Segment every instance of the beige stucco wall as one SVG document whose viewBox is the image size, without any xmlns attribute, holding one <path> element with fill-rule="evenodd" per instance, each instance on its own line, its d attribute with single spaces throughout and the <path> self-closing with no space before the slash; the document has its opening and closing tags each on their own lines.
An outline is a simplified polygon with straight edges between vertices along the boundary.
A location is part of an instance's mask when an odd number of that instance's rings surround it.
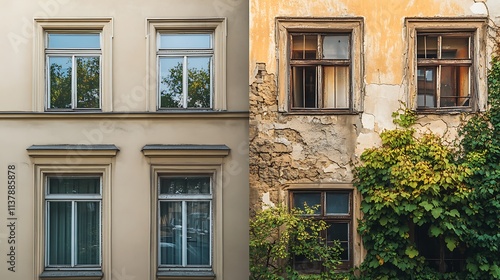
<svg viewBox="0 0 500 280">
<path fill-rule="evenodd" d="M 214 202 L 221 201 L 222 231 L 217 231 L 216 251 L 223 259 L 218 261 L 216 279 L 246 279 L 248 275 L 248 86 L 248 0 L 220 0 L 166 1 L 156 0 L 134 1 L 96 1 L 43 0 L 39 1 L 1 1 L 0 21 L 0 119 L 0 167 L 3 171 L 0 176 L 0 261 L 0 279 L 16 280 L 39 279 L 35 272 L 35 217 L 38 211 L 34 206 L 34 164 L 26 149 L 32 145 L 61 144 L 115 144 L 120 150 L 112 162 L 110 218 L 111 216 L 111 265 L 105 268 L 105 280 L 136 280 L 157 279 L 151 271 L 151 242 L 153 234 L 151 229 L 151 171 L 148 160 L 140 150 L 147 144 L 180 144 L 227 145 L 230 149 L 229 156 L 222 158 L 222 194 L 214 196 Z M 78 116 L 71 113 L 59 114 L 33 113 L 33 56 L 34 18 L 82 18 L 112 18 L 113 37 L 112 42 L 112 107 L 121 112 L 82 114 Z M 226 18 L 227 29 L 226 46 L 226 61 L 227 112 L 200 112 L 192 114 L 146 113 L 148 95 L 146 91 L 147 63 L 147 22 L 148 18 Z M 15 164 L 17 176 L 16 191 L 16 272 L 8 271 L 9 233 L 7 226 L 7 169 L 9 164 Z"/>
</svg>

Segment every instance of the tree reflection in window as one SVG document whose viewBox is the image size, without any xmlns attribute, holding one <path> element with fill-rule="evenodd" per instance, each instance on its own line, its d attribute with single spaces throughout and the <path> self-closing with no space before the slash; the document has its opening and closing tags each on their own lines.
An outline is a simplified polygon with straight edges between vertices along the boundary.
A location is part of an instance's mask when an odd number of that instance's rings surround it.
<svg viewBox="0 0 500 280">
<path fill-rule="evenodd" d="M 161 57 L 160 62 L 160 108 L 210 108 L 211 90 L 210 57 L 191 57 L 187 58 L 188 64 L 189 65 L 185 66 L 186 59 L 175 57 Z M 187 80 L 184 76 L 187 71 Z M 196 65 L 191 67 L 191 64 Z"/>
<path fill-rule="evenodd" d="M 54 56 L 49 58 L 50 75 L 49 79 L 50 93 L 49 107 L 55 109 L 87 108 L 99 108 L 100 86 L 100 57 L 96 56 L 77 56 L 67 57 Z M 74 65 L 76 65 L 76 72 L 73 72 Z M 73 85 L 73 80 L 76 83 Z"/>
</svg>

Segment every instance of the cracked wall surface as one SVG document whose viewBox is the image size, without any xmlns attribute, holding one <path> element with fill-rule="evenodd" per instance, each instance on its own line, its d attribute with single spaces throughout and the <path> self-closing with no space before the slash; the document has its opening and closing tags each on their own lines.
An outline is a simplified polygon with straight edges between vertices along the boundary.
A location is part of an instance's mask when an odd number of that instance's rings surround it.
<svg viewBox="0 0 500 280">
<path fill-rule="evenodd" d="M 251 85 L 250 104 L 252 109 L 250 113 L 250 157 L 251 207 L 256 210 L 267 204 L 280 202 L 279 196 L 282 188 L 290 184 L 319 182 L 328 183 L 350 183 L 353 178 L 352 172 L 355 148 L 361 122 L 359 115 L 287 115 L 278 112 L 277 107 L 275 76 L 266 72 L 265 70 L 260 70 L 258 74 L 260 78 Z"/>
<path fill-rule="evenodd" d="M 380 145 L 379 133 L 386 129 L 394 129 L 391 114 L 401 106 L 401 102 L 409 103 L 408 69 L 408 36 L 405 22 L 406 18 L 449 19 L 483 18 L 488 24 L 484 37 L 485 51 L 479 54 L 484 72 L 476 77 L 481 86 L 477 93 L 481 101 L 482 111 L 487 98 L 486 85 L 486 68 L 493 52 L 495 28 L 500 22 L 500 1 L 487 0 L 406 0 L 368 1 L 358 0 L 322 1 L 284 0 L 255 0 L 250 2 L 250 167 L 251 209 L 255 211 L 266 205 L 284 202 L 281 191 L 291 184 L 304 183 L 352 183 L 354 169 L 362 152 L 368 148 Z M 280 111 L 278 83 L 278 76 L 284 73 L 279 69 L 279 49 L 276 18 L 312 18 L 340 18 L 357 17 L 363 19 L 362 52 L 354 54 L 362 57 L 363 76 L 355 78 L 362 81 L 362 107 L 360 113 L 351 115 L 301 114 L 292 114 Z M 460 112 L 439 114 L 418 114 L 417 135 L 429 132 L 437 134 L 450 143 L 458 138 L 457 130 L 463 116 Z"/>
</svg>

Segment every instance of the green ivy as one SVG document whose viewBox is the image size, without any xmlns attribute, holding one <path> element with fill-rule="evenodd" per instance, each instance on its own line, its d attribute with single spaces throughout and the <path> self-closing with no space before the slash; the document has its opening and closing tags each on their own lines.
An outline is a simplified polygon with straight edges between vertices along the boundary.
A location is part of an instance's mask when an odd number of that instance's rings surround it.
<svg viewBox="0 0 500 280">
<path fill-rule="evenodd" d="M 417 118 L 414 112 L 404 107 L 393 114 L 394 121 L 400 128 L 381 132 L 382 146 L 365 150 L 361 156 L 362 164 L 355 169 L 355 185 L 362 195 L 361 209 L 364 215 L 360 223 L 358 230 L 362 236 L 367 255 L 359 270 L 359 279 L 500 279 L 500 93 L 500 60 L 495 58 L 488 76 L 489 94 L 489 107 L 486 112 L 475 114 L 465 121 L 460 130 L 461 142 L 458 148 L 443 142 L 440 137 L 429 133 L 417 138 L 412 127 Z M 427 236 L 442 240 L 449 251 L 466 250 L 466 268 L 458 273 L 440 273 L 429 266 L 424 257 L 418 250 L 413 237 L 414 229 L 419 227 L 428 228 Z"/>
</svg>

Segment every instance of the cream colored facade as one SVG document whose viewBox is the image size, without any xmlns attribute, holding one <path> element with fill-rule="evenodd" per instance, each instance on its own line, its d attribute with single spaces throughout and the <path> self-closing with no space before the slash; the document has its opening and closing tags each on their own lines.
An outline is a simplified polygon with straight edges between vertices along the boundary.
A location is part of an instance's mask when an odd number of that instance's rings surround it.
<svg viewBox="0 0 500 280">
<path fill-rule="evenodd" d="M 250 63 L 249 68 L 251 85 L 250 102 L 250 208 L 256 211 L 270 205 L 294 203 L 293 194 L 299 191 L 306 195 L 311 192 L 352 193 L 349 203 L 352 207 L 341 222 L 349 224 L 349 262 L 350 267 L 358 265 L 363 261 L 364 253 L 361 238 L 356 230 L 357 220 L 361 215 L 359 208 L 360 199 L 353 185 L 353 171 L 363 150 L 380 144 L 379 132 L 394 128 L 391 114 L 401 106 L 401 102 L 410 108 L 417 109 L 417 92 L 416 38 L 419 34 L 442 32 L 469 32 L 470 44 L 474 48 L 469 61 L 474 72 L 470 81 L 474 88 L 474 104 L 466 110 L 419 111 L 417 130 L 421 133 L 431 131 L 448 140 L 456 139 L 461 113 L 486 109 L 487 103 L 486 75 L 494 44 L 494 30 L 500 23 L 500 2 L 491 0 L 389 0 L 381 1 L 347 0 L 343 1 L 263 0 L 253 0 L 250 4 Z M 291 42 L 303 34 L 331 34 L 349 36 L 349 61 L 332 62 L 350 66 L 349 89 L 350 107 L 344 110 L 293 110 L 292 105 L 292 68 L 315 63 L 310 61 L 292 61 L 292 48 L 298 47 Z M 322 47 L 320 40 L 318 51 Z"/>
<path fill-rule="evenodd" d="M 55 275 L 67 279 L 143 280 L 164 279 L 246 279 L 248 275 L 248 63 L 248 2 L 243 0 L 185 1 L 170 0 L 122 1 L 94 1 L 43 0 L 39 1 L 2 1 L 0 39 L 0 123 L 1 147 L 0 166 L 3 170 L 1 178 L 0 245 L 1 258 L 0 280 L 50 279 Z M 51 270 L 47 274 L 46 263 L 46 176 L 66 174 L 97 174 L 101 179 L 100 268 L 93 274 L 85 271 L 74 274 L 74 269 Z M 211 179 L 211 214 L 210 266 L 202 271 L 196 269 L 158 270 L 158 179 L 161 174 L 178 175 L 203 174 Z M 101 36 L 100 109 L 91 111 L 76 110 L 57 112 L 47 110 L 46 59 L 45 46 L 46 32 L 97 30 Z M 157 38 L 160 32 L 178 32 L 203 32 L 213 35 L 212 110 L 157 110 Z"/>
</svg>

